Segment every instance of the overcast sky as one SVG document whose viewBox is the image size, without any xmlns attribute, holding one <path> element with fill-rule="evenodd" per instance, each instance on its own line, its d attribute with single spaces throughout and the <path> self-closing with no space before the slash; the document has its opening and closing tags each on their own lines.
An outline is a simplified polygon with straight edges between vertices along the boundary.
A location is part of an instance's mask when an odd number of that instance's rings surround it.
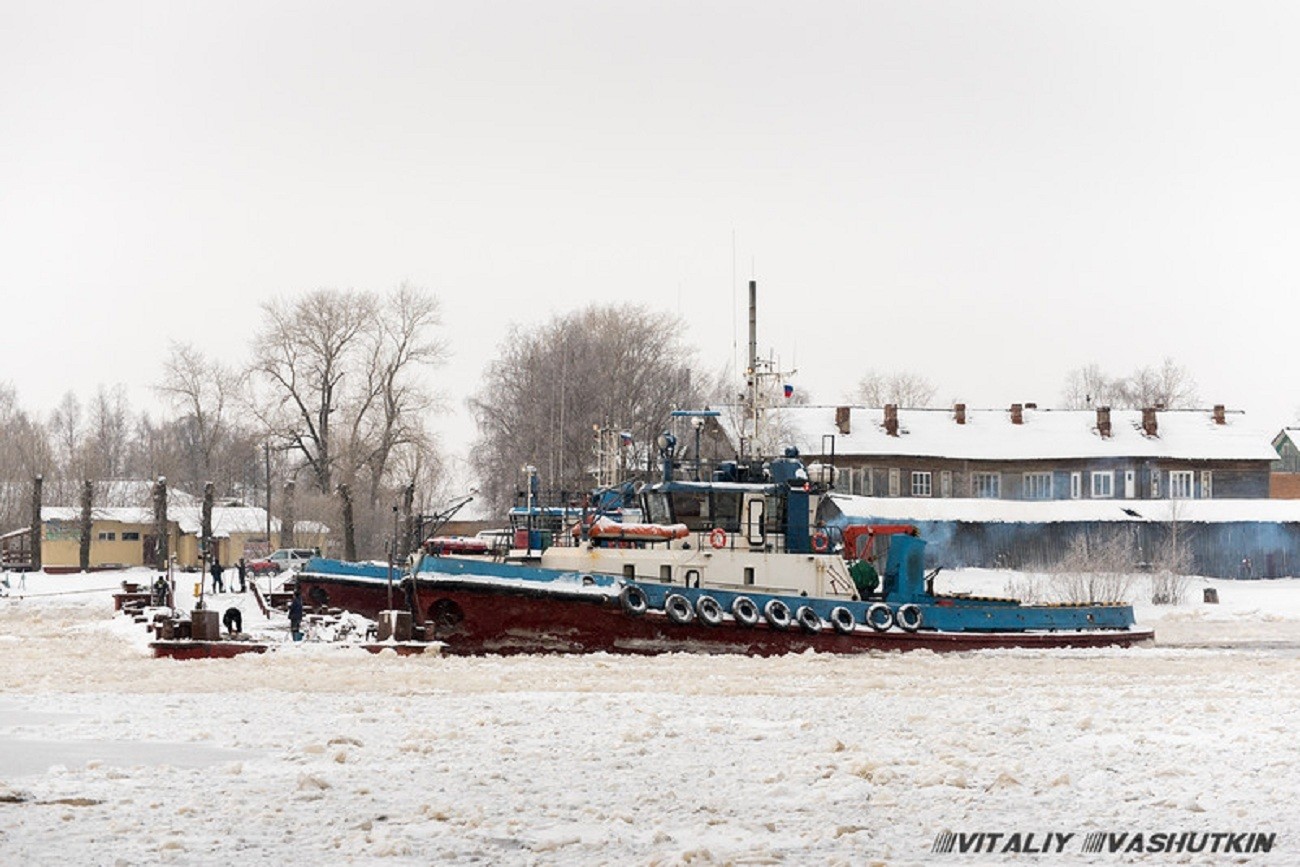
<svg viewBox="0 0 1300 867">
<path fill-rule="evenodd" d="M 12 381 L 24 406 L 46 412 L 69 388 L 88 398 L 99 384 L 125 383 L 138 407 L 150 400 L 169 339 L 189 341 L 232 362 L 245 360 L 262 301 L 324 286 L 384 290 L 408 280 L 440 295 L 453 357 L 434 375 L 457 411 L 508 330 L 595 302 L 630 301 L 687 316 L 704 368 L 720 369 L 746 340 L 745 280 L 760 281 L 760 345 L 800 371 L 795 383 L 819 402 L 839 402 L 867 368 L 920 372 L 938 386 L 938 398 L 989 408 L 1023 400 L 1056 405 L 1068 370 L 1094 361 L 1117 376 L 1171 357 L 1192 371 L 1204 404 L 1223 402 L 1271 423 L 1294 421 L 1300 170 L 1300 7 L 1288 2 L 744 2 L 74 3 L 0 1 L 0 381 Z M 447 421 L 448 438 L 463 441 L 468 424 Z"/>
</svg>

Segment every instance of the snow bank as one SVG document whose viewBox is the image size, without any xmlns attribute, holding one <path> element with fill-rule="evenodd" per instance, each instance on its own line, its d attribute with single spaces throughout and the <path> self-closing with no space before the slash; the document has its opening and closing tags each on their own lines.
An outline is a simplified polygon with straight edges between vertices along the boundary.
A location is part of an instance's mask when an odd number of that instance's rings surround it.
<svg viewBox="0 0 1300 867">
<path fill-rule="evenodd" d="M 566 863 L 988 863 L 1002 858 L 931 854 L 937 835 L 951 832 L 1074 832 L 1078 837 L 1064 854 L 1035 856 L 1034 863 L 1222 863 L 1224 855 L 1082 856 L 1076 843 L 1087 832 L 1275 831 L 1276 849 L 1257 863 L 1300 862 L 1300 822 L 1288 807 L 1300 794 L 1293 744 L 1300 710 L 1300 582 L 1216 582 L 1221 604 L 1141 609 L 1162 642 L 1153 649 L 885 654 L 846 658 L 809 654 L 771 659 L 702 656 L 453 658 L 380 656 L 315 644 L 226 660 L 154 661 L 130 635 L 140 627 L 112 614 L 108 593 L 0 599 L 0 852 L 7 863 L 43 863 L 72 854 L 91 863 Z M 1009 575 L 971 570 L 943 579 L 1001 592 Z M 1243 631 L 1257 638 L 1223 647 Z"/>
</svg>

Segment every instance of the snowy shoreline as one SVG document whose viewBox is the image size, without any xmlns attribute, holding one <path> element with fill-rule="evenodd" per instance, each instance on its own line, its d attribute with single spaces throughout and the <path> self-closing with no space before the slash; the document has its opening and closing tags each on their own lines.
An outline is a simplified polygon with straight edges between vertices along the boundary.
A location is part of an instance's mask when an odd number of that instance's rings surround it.
<svg viewBox="0 0 1300 867">
<path fill-rule="evenodd" d="M 1201 579 L 1191 579 L 1188 604 L 1172 608 L 1138 604 L 1139 622 L 1157 628 L 1157 646 L 1134 649 L 750 657 L 401 657 L 315 644 L 226 660 L 155 660 L 136 636 L 143 628 L 111 613 L 112 576 L 56 576 L 63 588 L 99 586 L 99 592 L 40 597 L 44 577 L 32 576 L 26 598 L 0 599 L 0 816 L 0 854 L 7 863 L 41 863 L 72 853 L 91 863 L 204 864 L 217 861 L 420 864 L 439 863 L 994 863 L 1031 857 L 1042 863 L 1222 863 L 1223 853 L 1081 854 L 1077 844 L 1089 833 L 1277 833 L 1273 853 L 1239 856 L 1252 863 L 1300 863 L 1300 823 L 1285 806 L 1300 797 L 1293 733 L 1300 729 L 1300 580 L 1214 583 L 1222 603 L 1202 604 Z M 1076 833 L 1061 853 L 934 854 L 930 849 L 943 833 Z M 950 575 L 951 589 L 995 589 L 1008 575 L 971 570 Z"/>
</svg>

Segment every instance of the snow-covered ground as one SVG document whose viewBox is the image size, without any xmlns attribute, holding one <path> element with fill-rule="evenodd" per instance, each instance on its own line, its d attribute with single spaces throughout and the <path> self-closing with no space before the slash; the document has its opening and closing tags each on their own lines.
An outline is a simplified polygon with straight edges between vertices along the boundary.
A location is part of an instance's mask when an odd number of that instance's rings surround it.
<svg viewBox="0 0 1300 867">
<path fill-rule="evenodd" d="M 1130 650 L 782 657 L 400 657 L 310 642 L 228 660 L 158 661 L 147 656 L 142 627 L 112 613 L 110 596 L 122 574 L 29 577 L 0 606 L 0 863 L 176 864 L 693 863 L 984 864 L 1014 860 L 1036 863 L 1300 863 L 1300 761 L 1300 579 L 1251 582 L 1190 580 L 1188 603 L 1172 608 L 1138 603 L 1139 620 L 1156 628 L 1157 646 Z M 1275 833 L 1270 855 L 1218 853 L 1080 853 L 1086 833 Z M 1004 593 L 1011 574 L 970 570 L 944 574 L 941 589 Z M 943 832 L 1005 835 L 975 854 L 931 852 Z M 229 594 L 209 602 L 214 608 L 240 604 L 253 631 L 283 635 L 284 623 L 262 619 L 249 595 Z M 1007 845 L 1037 851 L 1047 834 L 1073 834 L 1060 853 L 1014 854 Z M 1218 590 L 1220 605 L 1202 603 L 1204 587 Z"/>
</svg>

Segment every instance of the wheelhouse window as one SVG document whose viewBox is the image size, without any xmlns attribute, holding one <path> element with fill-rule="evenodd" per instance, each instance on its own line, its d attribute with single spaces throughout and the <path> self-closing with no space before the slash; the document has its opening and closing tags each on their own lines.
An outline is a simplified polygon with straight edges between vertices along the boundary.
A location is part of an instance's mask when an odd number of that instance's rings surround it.
<svg viewBox="0 0 1300 867">
<path fill-rule="evenodd" d="M 1109 471 L 1094 471 L 1091 475 L 1091 494 L 1092 498 L 1112 498 L 1114 495 L 1114 489 L 1113 472 Z"/>
<path fill-rule="evenodd" d="M 1047 472 L 1024 473 L 1023 482 L 1024 499 L 1037 500 L 1047 500 L 1052 499 L 1052 474 Z"/>
<path fill-rule="evenodd" d="M 653 492 L 646 495 L 644 499 L 648 520 L 653 523 L 667 524 L 674 523 L 667 495 L 662 492 Z"/>
<path fill-rule="evenodd" d="M 1001 497 L 1000 486 L 1000 473 L 977 472 L 972 474 L 972 496 L 976 498 L 987 498 L 996 499 Z"/>
<path fill-rule="evenodd" d="M 1169 476 L 1169 498 L 1174 499 L 1190 499 L 1194 497 L 1193 483 L 1194 475 L 1193 471 L 1170 471 Z"/>
<path fill-rule="evenodd" d="M 932 473 L 928 471 L 915 471 L 911 473 L 911 495 L 914 497 L 928 497 L 932 496 Z"/>
<path fill-rule="evenodd" d="M 1070 476 L 1070 495 L 1072 499 L 1078 499 L 1082 498 L 1082 492 L 1083 488 L 1082 481 L 1082 472 L 1072 472 Z"/>
<path fill-rule="evenodd" d="M 741 524 L 742 493 L 738 491 L 714 491 L 713 496 L 714 513 L 713 524 L 731 533 L 739 532 Z"/>
</svg>

